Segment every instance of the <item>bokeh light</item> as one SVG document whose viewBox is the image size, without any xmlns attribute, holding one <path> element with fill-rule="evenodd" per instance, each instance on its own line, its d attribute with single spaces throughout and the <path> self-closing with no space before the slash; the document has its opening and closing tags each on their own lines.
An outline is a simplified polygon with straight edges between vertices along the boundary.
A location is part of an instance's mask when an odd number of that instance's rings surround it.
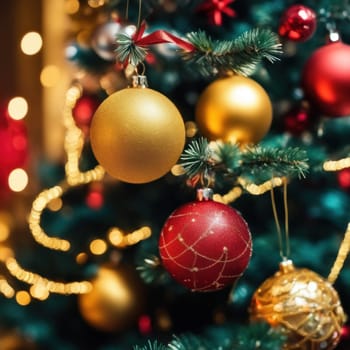
<svg viewBox="0 0 350 350">
<path fill-rule="evenodd" d="M 32 55 L 36 54 L 41 50 L 43 42 L 40 34 L 36 32 L 27 32 L 23 37 L 21 41 L 21 49 L 24 54 L 28 55 Z"/>
<path fill-rule="evenodd" d="M 29 293 L 26 291 L 25 291 L 21 290 L 23 291 L 18 291 L 16 294 L 16 300 L 19 305 L 24 306 L 28 305 L 31 301 L 31 297 Z"/>
<path fill-rule="evenodd" d="M 19 192 L 23 191 L 26 187 L 28 183 L 28 176 L 25 170 L 20 168 L 15 168 L 10 174 L 8 178 L 8 184 L 10 189 L 15 192 Z"/>
<path fill-rule="evenodd" d="M 105 241 L 101 239 L 94 239 L 90 244 L 90 251 L 95 255 L 101 255 L 105 253 L 107 249 L 107 245 Z"/>
<path fill-rule="evenodd" d="M 54 65 L 49 65 L 45 67 L 44 67 L 40 75 L 40 80 L 41 84 L 45 87 L 52 87 L 56 85 L 59 82 L 60 78 L 60 71 L 58 67 Z"/>
<path fill-rule="evenodd" d="M 28 111 L 28 104 L 25 98 L 21 97 L 14 97 L 9 101 L 8 106 L 8 113 L 11 118 L 15 120 L 20 120 L 24 118 L 27 115 Z"/>
</svg>

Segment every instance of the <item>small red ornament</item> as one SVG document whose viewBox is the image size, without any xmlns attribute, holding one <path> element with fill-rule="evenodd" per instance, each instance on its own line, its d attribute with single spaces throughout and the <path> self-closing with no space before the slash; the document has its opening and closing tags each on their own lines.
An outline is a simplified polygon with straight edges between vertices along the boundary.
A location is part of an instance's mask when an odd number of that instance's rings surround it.
<svg viewBox="0 0 350 350">
<path fill-rule="evenodd" d="M 95 112 L 101 101 L 96 95 L 83 94 L 77 101 L 73 109 L 72 113 L 76 124 L 83 132 L 86 137 L 88 135 L 91 122 L 93 116 Z"/>
<path fill-rule="evenodd" d="M 350 100 L 349 96 L 350 86 L 350 46 L 340 42 L 332 42 L 316 50 L 307 61 L 302 72 L 302 84 L 306 98 L 314 108 L 324 115 L 332 117 L 350 116 Z"/>
<path fill-rule="evenodd" d="M 316 29 L 317 22 L 316 17 L 316 13 L 312 9 L 308 7 L 303 5 L 295 4 L 288 8 L 283 14 L 280 23 L 279 27 L 278 32 L 280 36 L 292 41 L 301 42 L 305 41 L 311 38 L 314 33 Z"/>
<path fill-rule="evenodd" d="M 240 214 L 230 206 L 211 200 L 207 194 L 208 189 L 198 191 L 203 198 L 183 205 L 174 211 L 166 221 L 161 232 L 159 243 L 159 250 L 163 265 L 176 281 L 193 291 L 204 292 L 220 290 L 226 286 L 231 285 L 242 275 L 249 263 L 252 251 L 252 242 L 250 232 L 247 224 Z"/>
<path fill-rule="evenodd" d="M 222 19 L 223 14 L 226 14 L 227 16 L 234 17 L 236 16 L 236 12 L 231 8 L 228 5 L 234 2 L 234 0 L 205 0 L 204 2 L 197 7 L 197 11 L 201 11 L 206 12 L 209 18 L 211 23 L 217 26 L 221 26 L 222 25 L 223 17 Z"/>
<path fill-rule="evenodd" d="M 341 170 L 337 173 L 337 179 L 340 187 L 345 190 L 348 191 L 350 190 L 350 168 L 346 168 Z"/>
<path fill-rule="evenodd" d="M 0 110 L 0 192 L 9 190 L 8 183 L 8 177 L 11 172 L 12 171 L 17 168 L 24 168 L 27 164 L 29 154 L 28 149 L 28 140 L 27 129 L 24 120 L 14 120 L 9 115 L 7 109 L 3 110 Z"/>
<path fill-rule="evenodd" d="M 302 106 L 298 106 L 291 109 L 284 117 L 283 122 L 285 130 L 293 135 L 297 136 L 310 129 L 311 125 L 312 125 L 313 117 L 308 108 Z"/>
</svg>

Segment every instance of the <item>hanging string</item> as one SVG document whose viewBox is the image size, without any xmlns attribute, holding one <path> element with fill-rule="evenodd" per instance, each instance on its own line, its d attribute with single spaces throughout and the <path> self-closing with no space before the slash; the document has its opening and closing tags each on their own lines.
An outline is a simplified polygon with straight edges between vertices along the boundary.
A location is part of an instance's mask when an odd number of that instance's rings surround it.
<svg viewBox="0 0 350 350">
<path fill-rule="evenodd" d="M 283 197 L 284 207 L 285 225 L 285 229 L 286 249 L 286 255 L 287 257 L 290 256 L 290 248 L 289 229 L 289 215 L 288 204 L 287 187 L 287 183 L 286 179 L 284 179 L 283 184 Z"/>
<path fill-rule="evenodd" d="M 129 12 L 129 0 L 127 0 L 126 4 L 125 17 L 126 22 L 128 20 Z"/>
<path fill-rule="evenodd" d="M 274 218 L 278 237 L 280 253 L 281 258 L 284 260 L 288 260 L 290 253 L 289 225 L 288 205 L 287 194 L 287 182 L 285 179 L 283 182 L 283 199 L 284 207 L 285 225 L 284 229 L 285 233 L 285 251 L 283 243 L 282 231 L 279 220 L 278 216 L 274 190 L 272 187 L 270 191 L 272 208 Z"/>
<path fill-rule="evenodd" d="M 272 187 L 270 193 L 271 197 L 271 201 L 273 213 L 274 218 L 277 232 L 278 236 L 279 243 L 280 255 L 283 260 L 285 259 L 285 257 L 283 253 L 283 245 L 282 234 L 280 225 L 277 212 L 276 205 L 275 197 L 273 188 Z"/>
<path fill-rule="evenodd" d="M 137 27 L 139 30 L 141 23 L 141 18 L 142 4 L 142 0 L 139 0 L 138 16 Z"/>
</svg>

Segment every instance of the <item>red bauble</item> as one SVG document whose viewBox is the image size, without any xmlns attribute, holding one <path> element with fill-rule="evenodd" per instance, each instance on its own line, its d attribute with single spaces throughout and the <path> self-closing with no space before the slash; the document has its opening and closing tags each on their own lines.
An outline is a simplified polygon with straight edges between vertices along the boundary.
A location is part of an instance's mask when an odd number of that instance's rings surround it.
<svg viewBox="0 0 350 350">
<path fill-rule="evenodd" d="M 193 291 L 207 292 L 219 290 L 234 283 L 244 272 L 250 260 L 252 249 L 251 236 L 247 224 L 240 214 L 233 208 L 224 204 L 210 200 L 196 201 L 183 205 L 172 213 L 165 223 L 161 232 L 159 244 L 159 250 L 163 265 L 173 278 L 178 282 Z"/>
<path fill-rule="evenodd" d="M 88 135 L 91 122 L 93 116 L 101 101 L 96 95 L 83 94 L 77 101 L 72 111 L 73 117 L 77 126 L 81 129 L 86 136 Z"/>
<path fill-rule="evenodd" d="M 349 96 L 350 88 L 350 46 L 340 42 L 332 42 L 316 50 L 307 61 L 302 73 L 302 85 L 304 90 L 305 96 L 313 107 L 321 113 L 327 116 L 334 117 L 346 116 L 350 115 L 350 100 Z"/>
<path fill-rule="evenodd" d="M 316 13 L 311 9 L 306 6 L 296 4 L 288 8 L 283 14 L 280 23 L 279 27 L 278 32 L 280 36 L 292 41 L 301 42 L 308 40 L 315 32 L 317 23 L 316 18 Z"/>
<path fill-rule="evenodd" d="M 337 179 L 340 187 L 345 190 L 348 191 L 350 190 L 350 168 L 346 168 L 341 170 L 337 173 Z"/>
<path fill-rule="evenodd" d="M 291 109 L 284 117 L 283 121 L 285 130 L 293 135 L 299 135 L 306 131 L 310 129 L 314 118 L 312 114 L 310 113 L 309 109 L 301 106 L 296 107 Z"/>
<path fill-rule="evenodd" d="M 7 110 L 0 112 L 0 190 L 8 190 L 8 177 L 11 172 L 12 171 L 17 168 L 22 168 L 26 166 L 28 158 L 28 138 L 26 126 L 23 120 L 15 120 L 9 117 Z"/>
</svg>

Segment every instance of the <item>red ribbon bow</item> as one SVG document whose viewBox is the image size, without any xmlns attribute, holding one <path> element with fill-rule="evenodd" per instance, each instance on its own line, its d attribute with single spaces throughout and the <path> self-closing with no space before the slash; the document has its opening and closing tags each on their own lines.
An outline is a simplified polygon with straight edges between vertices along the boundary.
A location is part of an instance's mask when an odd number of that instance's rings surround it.
<svg viewBox="0 0 350 350">
<path fill-rule="evenodd" d="M 195 50 L 195 46 L 191 44 L 191 43 L 163 30 L 158 30 L 147 35 L 143 37 L 146 27 L 146 23 L 142 22 L 141 26 L 136 32 L 133 37 L 133 41 L 136 46 L 146 47 L 150 45 L 164 43 L 173 43 L 185 50 L 191 52 Z"/>
</svg>

